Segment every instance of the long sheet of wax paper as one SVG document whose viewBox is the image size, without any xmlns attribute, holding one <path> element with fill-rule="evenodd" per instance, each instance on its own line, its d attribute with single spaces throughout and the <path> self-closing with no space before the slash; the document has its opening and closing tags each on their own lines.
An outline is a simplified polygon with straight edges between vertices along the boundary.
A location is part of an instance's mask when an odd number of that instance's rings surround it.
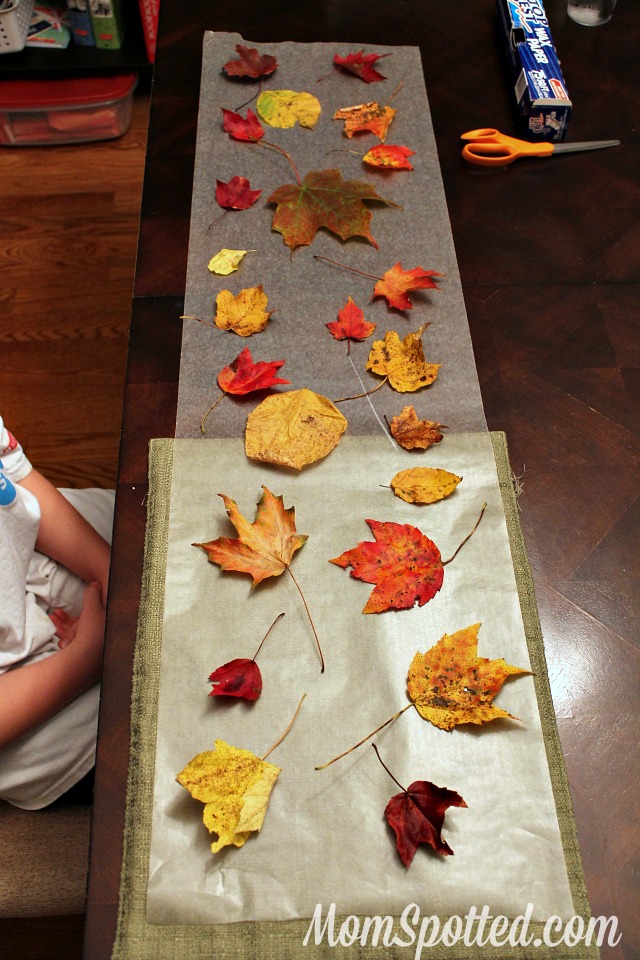
<svg viewBox="0 0 640 960">
<path fill-rule="evenodd" d="M 370 390 L 380 379 L 364 370 L 371 343 L 393 329 L 402 337 L 429 322 L 422 340 L 427 360 L 443 364 L 434 385 L 410 396 L 419 415 L 448 425 L 451 430 L 482 430 L 486 427 L 418 47 L 366 47 L 366 51 L 391 54 L 378 63 L 387 80 L 369 84 L 350 74 L 333 69 L 333 53 L 347 53 L 333 44 L 267 43 L 256 47 L 277 57 L 278 69 L 264 81 L 264 89 L 308 91 L 319 99 L 323 110 L 314 129 L 275 129 L 264 124 L 265 138 L 289 152 L 302 176 L 312 170 L 339 168 L 344 179 L 370 182 L 381 196 L 400 207 L 369 203 L 373 216 L 371 228 L 379 250 L 360 237 L 345 242 L 321 228 L 312 244 L 291 252 L 271 226 L 275 206 L 264 202 L 278 186 L 294 182 L 293 170 L 281 153 L 233 140 L 222 129 L 222 107 L 234 110 L 253 95 L 256 86 L 232 82 L 222 71 L 223 64 L 236 57 L 235 44 L 255 45 L 236 34 L 206 33 L 204 46 L 185 309 L 185 314 L 213 322 L 216 295 L 225 288 L 234 294 L 262 283 L 273 316 L 262 333 L 247 338 L 184 320 L 176 437 L 199 437 L 201 417 L 219 393 L 216 375 L 248 345 L 255 360 L 285 359 L 280 375 L 290 380 L 293 388 L 309 387 L 332 400 L 362 392 L 361 380 Z M 406 145 L 415 152 L 412 171 L 379 171 L 363 164 L 362 155 L 380 141 L 371 133 L 346 138 L 341 121 L 331 119 L 337 109 L 371 101 L 390 105 L 397 110 L 385 142 Z M 316 253 L 378 278 L 399 261 L 406 271 L 418 266 L 444 274 L 437 289 L 412 293 L 414 308 L 403 312 L 389 309 L 384 299 L 372 299 L 375 281 L 313 258 Z M 354 436 L 377 432 L 382 415 L 400 413 L 403 398 L 386 386 L 370 399 L 357 401 L 342 407 Z M 373 337 L 351 348 L 352 364 L 347 357 L 345 344 L 334 341 L 324 325 L 334 320 L 350 295 L 365 312 L 365 319 L 378 325 Z M 252 208 L 225 214 L 215 201 L 216 179 L 226 183 L 234 176 L 245 176 L 262 194 Z M 242 436 L 247 413 L 247 400 L 228 397 L 206 424 L 210 436 Z M 222 248 L 250 250 L 236 273 L 220 278 L 207 269 L 210 258 Z"/>
<path fill-rule="evenodd" d="M 410 711 L 375 737 L 382 756 L 402 784 L 423 778 L 461 793 L 469 808 L 448 810 L 444 833 L 456 855 L 444 858 L 420 850 L 408 871 L 402 864 L 382 814 L 395 787 L 368 744 L 321 772 L 313 769 L 361 739 L 406 704 L 406 675 L 415 652 L 428 650 L 442 636 L 481 621 L 479 654 L 529 669 L 530 663 L 489 433 L 452 436 L 428 455 L 430 466 L 447 468 L 463 478 L 454 496 L 425 508 L 403 502 L 386 487 L 397 470 L 416 464 L 414 455 L 392 448 L 385 438 L 347 438 L 326 458 L 296 477 L 246 459 L 241 440 L 176 441 L 174 452 L 165 588 L 152 836 L 147 915 L 151 922 L 218 923 L 310 917 L 317 903 L 337 903 L 339 912 L 397 914 L 420 892 L 431 913 L 465 915 L 472 905 L 488 904 L 492 912 L 515 916 L 534 903 L 534 919 L 574 914 L 532 676 L 510 681 L 498 696 L 498 704 L 521 721 L 497 721 L 481 729 L 465 727 L 446 734 Z M 200 803 L 174 781 L 189 760 L 221 739 L 262 756 L 286 727 L 303 693 L 307 695 L 294 728 L 269 760 L 282 768 L 262 830 L 239 849 L 229 848 L 213 857 Z M 446 560 L 473 527 L 485 501 L 488 507 L 479 528 L 446 570 L 442 589 L 425 607 L 368 616 L 361 612 L 372 588 L 327 561 L 372 536 L 364 518 L 414 524 L 435 541 Z M 251 577 L 220 571 L 193 543 L 234 534 L 217 491 L 232 496 L 251 523 L 263 484 L 296 510 L 297 530 L 310 536 L 291 564 L 311 611 L 327 663 L 323 674 L 302 602 L 290 577 L 284 576 L 251 590 Z M 215 667 L 237 656 L 251 657 L 271 622 L 285 611 L 259 655 L 265 690 L 254 705 L 210 698 L 207 677 Z"/>
</svg>

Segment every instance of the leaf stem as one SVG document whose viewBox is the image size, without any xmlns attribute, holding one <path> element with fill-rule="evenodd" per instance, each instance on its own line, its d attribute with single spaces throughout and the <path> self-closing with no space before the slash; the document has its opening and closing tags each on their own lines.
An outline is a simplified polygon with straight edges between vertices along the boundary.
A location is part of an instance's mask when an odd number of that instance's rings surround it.
<svg viewBox="0 0 640 960">
<path fill-rule="evenodd" d="M 230 208 L 228 208 L 224 210 L 222 214 L 221 214 L 210 223 L 207 229 L 210 230 L 212 226 L 218 222 L 228 213 Z"/>
<path fill-rule="evenodd" d="M 336 404 L 338 403 L 361 398 L 369 396 L 374 393 L 384 385 L 387 381 L 389 377 L 385 377 L 376 387 L 367 392 L 352 396 L 342 398 L 334 400 L 333 403 Z"/>
<path fill-rule="evenodd" d="M 407 704 L 363 739 L 345 751 L 326 763 L 315 767 L 315 770 L 322 770 L 352 752 L 365 743 L 385 727 L 394 721 L 409 708 L 416 705 L 412 702 Z"/>
<path fill-rule="evenodd" d="M 322 260 L 342 268 L 349 271 L 376 281 L 382 280 L 382 278 L 364 272 L 352 267 L 346 265 L 327 257 L 320 255 L 313 255 L 314 259 L 318 260 Z"/>
<path fill-rule="evenodd" d="M 320 657 L 321 663 L 321 672 L 324 672 L 325 666 L 324 659 L 318 636 L 316 630 L 309 608 L 301 588 L 289 566 L 287 565 L 286 569 L 287 569 L 300 594 L 313 632 Z"/>
<path fill-rule="evenodd" d="M 270 148 L 278 152 L 288 160 L 294 172 L 297 184 L 301 186 L 302 184 L 299 173 L 293 160 L 289 153 L 279 146 L 271 142 L 263 140 L 258 140 L 254 142 L 258 144 L 258 145 L 266 148 Z"/>
<path fill-rule="evenodd" d="M 404 786 L 399 782 L 381 758 L 376 744 L 373 742 L 372 746 L 374 750 L 379 761 L 388 774 L 391 778 L 396 784 L 404 793 L 408 794 L 408 792 Z"/>
<path fill-rule="evenodd" d="M 285 614 L 284 612 L 281 612 L 276 618 L 271 625 L 264 636 L 252 660 L 255 662 L 259 652 L 268 636 L 275 625 Z"/>
<path fill-rule="evenodd" d="M 201 431 L 204 436 L 206 433 L 205 427 L 204 425 L 207 418 L 212 411 L 223 398 L 226 395 L 226 391 L 223 391 L 219 397 L 213 402 L 207 411 L 202 418 L 200 426 Z"/>
<path fill-rule="evenodd" d="M 285 730 L 267 752 L 260 759 L 265 760 L 285 738 L 290 731 L 296 719 L 306 695 L 305 692 L 302 696 L 294 714 L 290 722 Z"/>
<path fill-rule="evenodd" d="M 479 517 L 470 533 L 467 535 L 459 545 L 452 556 L 447 560 L 442 562 L 442 566 L 449 564 L 454 559 L 465 544 L 473 535 L 477 529 L 481 521 L 488 503 L 486 501 L 482 507 Z"/>
<path fill-rule="evenodd" d="M 181 315 L 179 319 L 183 320 L 185 319 L 194 320 L 204 325 L 210 326 L 214 329 L 218 329 L 215 324 L 204 320 L 198 317 L 189 315 Z"/>
<path fill-rule="evenodd" d="M 258 89 L 251 98 L 239 106 L 235 108 L 235 112 L 237 112 L 252 102 L 261 94 L 263 85 L 263 76 L 260 76 L 259 81 L 259 85 Z"/>
</svg>

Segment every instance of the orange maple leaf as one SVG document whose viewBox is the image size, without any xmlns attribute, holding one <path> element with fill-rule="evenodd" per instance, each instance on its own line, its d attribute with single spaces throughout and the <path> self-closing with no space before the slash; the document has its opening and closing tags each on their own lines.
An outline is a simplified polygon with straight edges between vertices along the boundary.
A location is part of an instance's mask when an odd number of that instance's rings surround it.
<svg viewBox="0 0 640 960">
<path fill-rule="evenodd" d="M 388 129 L 397 111 L 389 106 L 382 106 L 376 102 L 368 103 L 342 108 L 334 112 L 333 119 L 344 120 L 343 133 L 351 139 L 355 133 L 363 133 L 370 132 L 375 134 L 381 141 L 385 140 Z"/>
<path fill-rule="evenodd" d="M 350 353 L 351 340 L 363 340 L 370 336 L 376 328 L 376 324 L 364 320 L 364 314 L 349 295 L 347 303 L 338 313 L 338 320 L 325 324 L 335 339 L 339 340 L 348 339 L 348 353 Z"/>
<path fill-rule="evenodd" d="M 413 167 L 408 158 L 415 155 L 415 151 L 403 145 L 391 145 L 379 144 L 370 149 L 363 157 L 363 162 L 371 166 L 382 168 L 413 170 Z"/>
<path fill-rule="evenodd" d="M 438 284 L 431 278 L 444 276 L 443 274 L 430 270 L 426 270 L 421 267 L 417 267 L 411 270 L 403 270 L 400 261 L 384 273 L 382 278 L 374 286 L 374 297 L 381 296 L 386 298 L 390 307 L 402 310 L 412 309 L 413 305 L 406 292 L 417 289 L 438 289 Z"/>
</svg>

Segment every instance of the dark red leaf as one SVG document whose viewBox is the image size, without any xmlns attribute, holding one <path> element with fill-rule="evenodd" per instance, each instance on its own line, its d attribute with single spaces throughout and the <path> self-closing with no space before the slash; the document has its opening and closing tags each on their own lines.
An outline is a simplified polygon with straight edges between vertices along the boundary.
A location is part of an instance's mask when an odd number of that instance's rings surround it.
<svg viewBox="0 0 640 960">
<path fill-rule="evenodd" d="M 255 142 L 261 139 L 264 135 L 264 130 L 255 114 L 249 108 L 245 119 L 238 113 L 222 108 L 223 116 L 223 130 L 228 133 L 233 139 L 250 142 Z"/>
<path fill-rule="evenodd" d="M 256 79 L 272 74 L 277 69 L 277 61 L 273 56 L 266 54 L 260 55 L 256 49 L 237 44 L 235 49 L 240 59 L 228 61 L 222 68 L 229 76 L 246 77 Z"/>
<path fill-rule="evenodd" d="M 237 658 L 219 667 L 210 675 L 209 680 L 214 686 L 209 696 L 229 696 L 254 701 L 260 696 L 262 689 L 262 675 L 255 660 L 244 658 Z"/>
<path fill-rule="evenodd" d="M 407 790 L 392 797 L 385 808 L 385 816 L 396 835 L 397 849 L 405 866 L 409 868 L 419 844 L 427 844 L 442 855 L 452 855 L 453 851 L 441 835 L 446 810 L 450 806 L 467 807 L 466 803 L 459 794 L 446 788 L 439 787 L 428 781 L 414 781 Z"/>
<path fill-rule="evenodd" d="M 338 66 L 352 73 L 368 83 L 387 79 L 377 71 L 373 66 L 379 59 L 389 54 L 364 54 L 364 50 L 342 57 L 337 54 L 334 57 L 334 63 Z"/>
<path fill-rule="evenodd" d="M 249 180 L 241 176 L 234 176 L 227 184 L 219 180 L 216 181 L 216 199 L 219 205 L 227 209 L 242 210 L 246 209 L 253 205 L 261 194 L 262 190 L 251 190 Z"/>
</svg>

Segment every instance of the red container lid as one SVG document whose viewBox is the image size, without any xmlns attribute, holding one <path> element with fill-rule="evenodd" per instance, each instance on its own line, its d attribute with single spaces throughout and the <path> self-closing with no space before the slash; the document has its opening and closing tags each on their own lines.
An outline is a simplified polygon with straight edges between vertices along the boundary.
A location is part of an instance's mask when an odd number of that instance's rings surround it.
<svg viewBox="0 0 640 960">
<path fill-rule="evenodd" d="M 132 92 L 137 81 L 137 73 L 94 77 L 77 77 L 65 79 L 45 80 L 34 79 L 28 80 L 0 80 L 0 108 L 5 110 L 34 109 L 45 109 L 59 107 L 76 107 L 89 106 L 102 102 L 122 99 Z"/>
</svg>

